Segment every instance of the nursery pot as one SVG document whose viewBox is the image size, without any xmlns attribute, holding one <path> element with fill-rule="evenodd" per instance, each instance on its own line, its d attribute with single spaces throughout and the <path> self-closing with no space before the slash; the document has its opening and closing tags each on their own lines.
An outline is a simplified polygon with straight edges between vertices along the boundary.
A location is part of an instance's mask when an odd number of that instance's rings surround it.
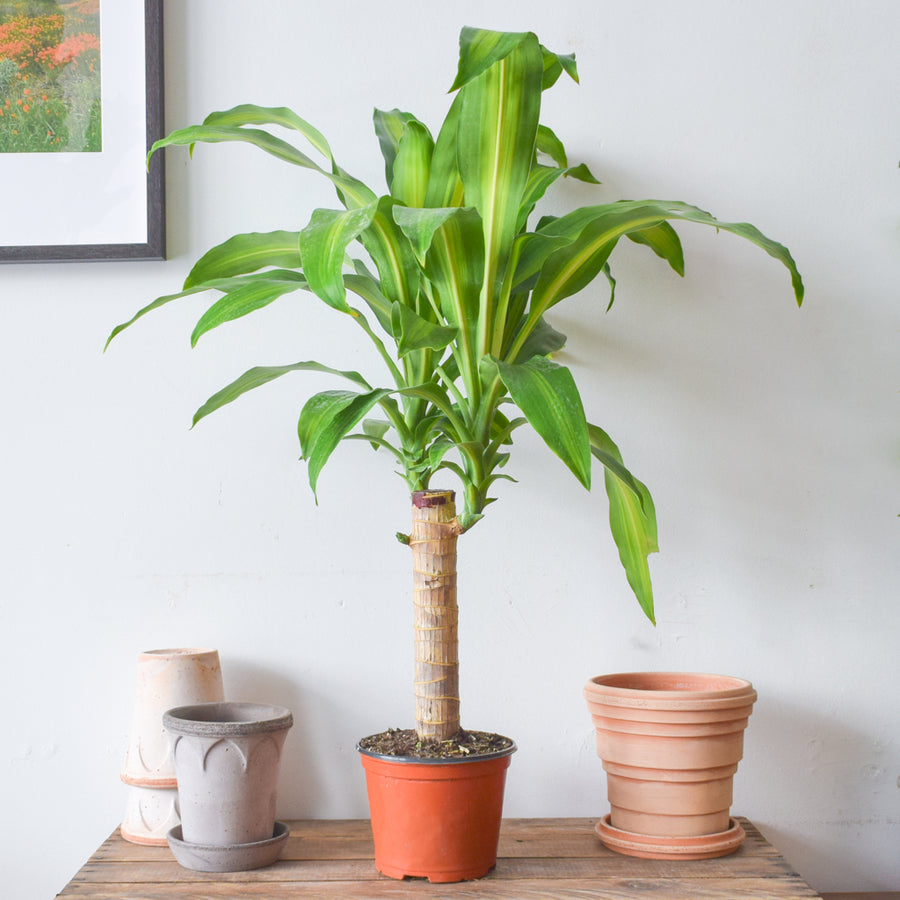
<svg viewBox="0 0 900 900">
<path fill-rule="evenodd" d="M 487 874 L 496 864 L 506 773 L 515 744 L 508 748 L 469 759 L 427 759 L 385 756 L 358 747 L 365 771 L 375 851 L 375 867 L 385 875 L 399 879 L 409 876 L 426 877 L 430 882 L 445 883 L 477 878 Z"/>
<path fill-rule="evenodd" d="M 738 847 L 744 838 L 743 829 L 730 818 L 733 778 L 743 753 L 743 734 L 757 696 L 750 682 L 738 678 L 694 673 L 642 672 L 599 676 L 590 680 L 583 691 L 595 726 L 598 753 L 606 770 L 610 813 L 596 827 L 604 844 L 625 854 L 650 858 L 702 859 L 725 855 Z"/>
<path fill-rule="evenodd" d="M 287 732 L 292 724 L 292 713 L 284 707 L 258 703 L 220 702 L 178 707 L 167 711 L 162 720 L 172 740 L 182 824 L 179 838 L 188 844 L 221 846 L 242 846 L 272 839 L 275 828 L 275 811 L 278 774 L 281 752 Z"/>
</svg>

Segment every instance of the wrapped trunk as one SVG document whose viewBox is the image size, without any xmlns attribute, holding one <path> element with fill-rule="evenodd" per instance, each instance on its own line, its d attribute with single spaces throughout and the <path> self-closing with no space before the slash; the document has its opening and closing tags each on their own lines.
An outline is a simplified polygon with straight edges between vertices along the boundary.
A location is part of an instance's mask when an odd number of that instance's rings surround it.
<svg viewBox="0 0 900 900">
<path fill-rule="evenodd" d="M 456 590 L 456 548 L 460 530 L 456 515 L 453 491 L 419 491 L 412 494 L 412 527 L 409 543 L 413 554 L 415 649 L 415 703 L 416 731 L 421 741 L 441 741 L 453 738 L 460 728 L 458 676 L 458 612 Z"/>
</svg>

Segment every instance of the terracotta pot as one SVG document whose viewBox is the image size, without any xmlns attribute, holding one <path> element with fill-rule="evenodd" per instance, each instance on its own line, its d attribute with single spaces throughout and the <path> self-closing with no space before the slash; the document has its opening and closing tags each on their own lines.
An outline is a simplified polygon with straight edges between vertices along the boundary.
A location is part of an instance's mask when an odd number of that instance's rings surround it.
<svg viewBox="0 0 900 900">
<path fill-rule="evenodd" d="M 596 730 L 597 750 L 606 771 L 611 812 L 596 828 L 606 846 L 630 855 L 652 858 L 710 858 L 734 851 L 744 838 L 743 830 L 730 819 L 733 777 L 743 753 L 743 735 L 757 695 L 750 682 L 738 678 L 692 673 L 642 672 L 598 676 L 587 683 L 584 693 Z"/>
<path fill-rule="evenodd" d="M 270 840 L 274 834 L 277 785 L 281 751 L 292 720 L 291 712 L 284 707 L 253 703 L 224 702 L 199 704 L 171 709 L 163 717 L 164 725 L 172 740 L 182 822 L 180 840 L 186 844 L 239 847 Z"/>
<path fill-rule="evenodd" d="M 398 880 L 408 876 L 426 877 L 430 882 L 445 883 L 477 878 L 487 874 L 496 863 L 506 772 L 515 748 L 513 744 L 509 749 L 467 760 L 423 760 L 416 758 L 382 756 L 359 748 L 366 776 L 377 870 Z"/>
</svg>

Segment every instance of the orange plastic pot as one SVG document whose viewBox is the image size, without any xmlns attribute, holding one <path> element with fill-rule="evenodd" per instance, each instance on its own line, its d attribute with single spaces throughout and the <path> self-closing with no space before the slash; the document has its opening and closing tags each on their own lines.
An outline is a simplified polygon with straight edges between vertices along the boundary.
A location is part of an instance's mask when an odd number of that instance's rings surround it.
<svg viewBox="0 0 900 900">
<path fill-rule="evenodd" d="M 744 839 L 743 829 L 730 818 L 734 776 L 743 753 L 743 735 L 757 695 L 749 681 L 726 676 L 691 673 L 643 672 L 600 676 L 589 681 L 584 692 L 596 731 L 597 750 L 606 771 L 611 812 L 596 827 L 604 844 L 625 854 L 650 858 L 701 859 L 724 855 L 736 849 Z"/>
<path fill-rule="evenodd" d="M 429 882 L 446 883 L 478 878 L 487 874 L 496 864 L 506 773 L 515 745 L 507 749 L 473 759 L 453 760 L 423 760 L 416 758 L 383 756 L 358 748 L 365 771 L 375 851 L 375 867 L 384 874 L 397 880 L 409 876 L 428 878 Z"/>
</svg>

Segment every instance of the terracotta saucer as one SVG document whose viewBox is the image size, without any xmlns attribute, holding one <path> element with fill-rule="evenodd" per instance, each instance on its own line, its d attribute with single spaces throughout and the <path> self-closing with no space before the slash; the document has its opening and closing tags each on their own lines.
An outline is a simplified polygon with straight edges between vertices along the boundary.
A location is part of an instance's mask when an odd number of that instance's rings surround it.
<svg viewBox="0 0 900 900">
<path fill-rule="evenodd" d="M 644 835 L 617 829 L 610 824 L 610 813 L 596 825 L 596 831 L 602 842 L 611 849 L 622 854 L 641 858 L 694 860 L 714 858 L 726 855 L 736 850 L 745 839 L 745 831 L 733 818 L 728 829 L 717 833 L 694 836 L 664 836 Z"/>
</svg>

